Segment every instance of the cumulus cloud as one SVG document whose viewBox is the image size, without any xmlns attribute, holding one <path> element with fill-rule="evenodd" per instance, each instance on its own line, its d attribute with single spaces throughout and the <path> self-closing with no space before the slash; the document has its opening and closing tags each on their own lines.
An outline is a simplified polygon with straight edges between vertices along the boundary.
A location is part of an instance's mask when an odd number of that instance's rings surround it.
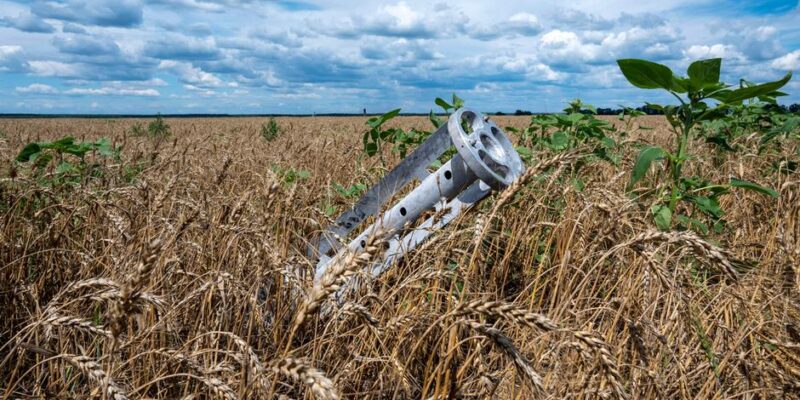
<svg viewBox="0 0 800 400">
<path fill-rule="evenodd" d="M 467 28 L 467 34 L 473 38 L 486 41 L 494 40 L 502 37 L 517 36 L 534 36 L 541 32 L 542 26 L 538 18 L 533 14 L 522 12 L 513 15 L 503 22 L 488 26 L 483 26 L 477 25 Z"/>
<path fill-rule="evenodd" d="M 322 21 L 316 20 L 308 22 L 311 28 L 325 34 L 330 34 L 343 38 L 355 38 L 367 35 L 395 37 L 401 37 L 409 39 L 444 37 L 463 32 L 464 26 L 468 24 L 469 19 L 464 13 L 447 8 L 436 7 L 430 12 L 410 7 L 406 2 L 402 1 L 398 3 L 383 6 L 376 13 L 361 14 L 335 21 Z"/>
<path fill-rule="evenodd" d="M 793 70 L 795 71 L 800 70 L 800 50 L 796 50 L 786 54 L 774 60 L 771 64 L 773 68 L 781 70 Z"/>
<path fill-rule="evenodd" d="M 17 93 L 30 94 L 54 94 L 59 93 L 57 89 L 49 85 L 37 83 L 35 83 L 28 86 L 22 87 L 16 87 L 15 90 Z"/>
<path fill-rule="evenodd" d="M 65 23 L 62 27 L 62 32 L 66 33 L 85 34 L 87 33 L 86 29 L 83 27 L 77 24 L 71 23 Z"/>
<path fill-rule="evenodd" d="M 301 35 L 293 30 L 280 30 L 272 28 L 274 29 L 261 30 L 255 31 L 250 33 L 250 37 L 259 40 L 263 40 L 275 44 L 289 48 L 295 48 L 302 47 L 303 43 Z"/>
<path fill-rule="evenodd" d="M 144 49 L 144 54 L 153 58 L 171 60 L 210 60 L 217 59 L 222 55 L 213 38 L 201 39 L 176 35 L 169 35 L 148 43 Z"/>
<path fill-rule="evenodd" d="M 37 33 L 51 33 L 55 31 L 55 29 L 51 24 L 27 12 L 18 14 L 16 17 L 10 17 L 0 18 L 0 25 L 2 25 L 14 28 L 24 32 Z"/>
<path fill-rule="evenodd" d="M 110 55 L 118 54 L 120 49 L 116 42 L 108 38 L 100 38 L 85 36 L 56 36 L 53 40 L 53 44 L 63 53 L 87 56 Z"/>
<path fill-rule="evenodd" d="M 221 87 L 225 84 L 221 79 L 214 75 L 204 71 L 199 68 L 193 66 L 189 63 L 168 60 L 160 62 L 159 69 L 166 70 L 171 72 L 178 76 L 181 81 L 185 83 L 196 87 L 209 88 Z"/>
<path fill-rule="evenodd" d="M 25 63 L 23 56 L 23 47 L 16 45 L 0 45 L 0 72 L 14 72 L 22 69 Z"/>
<path fill-rule="evenodd" d="M 372 60 L 385 60 L 389 59 L 403 63 L 416 63 L 423 60 L 431 60 L 444 57 L 441 53 L 436 52 L 433 48 L 432 44 L 421 40 L 409 40 L 401 38 L 388 41 L 382 40 L 375 40 L 368 43 L 361 47 L 361 55 L 366 58 Z"/>
<path fill-rule="evenodd" d="M 773 26 L 766 25 L 754 28 L 734 29 L 724 37 L 725 41 L 735 45 L 749 60 L 760 61 L 768 60 L 780 56 L 783 52 L 777 33 L 777 29 Z"/>
<path fill-rule="evenodd" d="M 711 45 L 693 45 L 686 49 L 684 53 L 685 57 L 690 60 L 706 59 L 711 58 L 723 58 L 727 61 L 733 60 L 741 62 L 745 62 L 745 56 L 732 45 L 716 44 Z"/>
<path fill-rule="evenodd" d="M 665 60 L 678 58 L 679 53 L 678 42 L 682 37 L 675 27 L 666 25 L 645 28 L 637 26 L 618 31 L 614 31 L 602 33 L 590 32 L 580 34 L 576 32 L 554 29 L 544 34 L 539 38 L 538 47 L 542 60 L 548 64 L 560 69 L 578 71 L 585 70 L 591 65 L 610 63 L 619 58 L 634 57 L 656 60 Z"/>
<path fill-rule="evenodd" d="M 104 96 L 108 95 L 119 96 L 140 96 L 151 97 L 160 96 L 160 91 L 153 89 L 121 88 L 102 87 L 97 88 L 75 88 L 64 91 L 61 93 L 68 95 L 73 95 Z"/>
<path fill-rule="evenodd" d="M 147 89 L 131 87 L 108 87 L 108 86 L 92 88 L 73 88 L 65 90 L 59 90 L 52 86 L 45 84 L 36 83 L 22 87 L 16 87 L 15 92 L 23 94 L 48 95 L 74 95 L 78 96 L 82 95 L 91 96 L 105 96 L 109 95 L 116 96 L 144 96 L 149 97 L 160 96 L 160 93 L 154 89 Z"/>
<path fill-rule="evenodd" d="M 63 77 L 72 78 L 81 76 L 80 70 L 78 66 L 57 61 L 47 60 L 35 60 L 27 63 L 31 73 L 38 76 L 49 77 Z"/>
<path fill-rule="evenodd" d="M 31 7 L 31 11 L 40 17 L 79 23 L 86 25 L 92 25 L 112 27 L 134 27 L 141 24 L 143 17 L 143 3 L 139 0 L 50 0 L 44 1 L 38 0 Z"/>
</svg>

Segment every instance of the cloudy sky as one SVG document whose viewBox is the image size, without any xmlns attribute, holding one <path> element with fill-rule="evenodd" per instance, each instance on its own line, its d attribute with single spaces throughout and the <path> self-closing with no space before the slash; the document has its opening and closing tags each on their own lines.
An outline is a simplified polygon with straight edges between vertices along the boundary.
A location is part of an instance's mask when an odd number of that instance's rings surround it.
<svg viewBox="0 0 800 400">
<path fill-rule="evenodd" d="M 743 78 L 758 81 L 776 79 L 788 70 L 800 71 L 800 10 L 797 0 L 637 0 L 571 1 L 560 7 L 549 1 L 365 1 L 279 0 L 76 0 L 0 1 L 0 113 L 289 113 L 382 111 L 396 107 L 415 112 L 428 112 L 435 97 L 456 92 L 470 104 L 488 111 L 523 109 L 537 111 L 559 111 L 569 99 L 579 97 L 598 106 L 639 105 L 646 101 L 670 100 L 656 92 L 635 90 L 624 81 L 614 61 L 618 58 L 643 58 L 660 61 L 682 72 L 691 60 L 723 56 L 723 79 L 732 84 Z M 787 89 L 792 95 L 783 102 L 800 102 L 800 79 L 798 75 Z"/>
</svg>

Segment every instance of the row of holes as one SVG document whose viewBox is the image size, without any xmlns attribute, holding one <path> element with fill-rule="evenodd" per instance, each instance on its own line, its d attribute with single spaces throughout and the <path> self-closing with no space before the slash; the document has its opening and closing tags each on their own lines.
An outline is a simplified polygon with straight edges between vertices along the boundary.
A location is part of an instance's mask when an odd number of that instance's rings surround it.
<svg viewBox="0 0 800 400">
<path fill-rule="evenodd" d="M 450 170 L 446 170 L 443 175 L 444 175 L 445 179 L 449 180 L 452 178 L 452 174 Z M 407 212 L 406 208 L 402 206 L 399 210 L 399 211 L 402 216 L 406 216 Z M 360 245 L 363 249 L 366 245 L 366 244 L 365 240 L 361 240 Z"/>
</svg>

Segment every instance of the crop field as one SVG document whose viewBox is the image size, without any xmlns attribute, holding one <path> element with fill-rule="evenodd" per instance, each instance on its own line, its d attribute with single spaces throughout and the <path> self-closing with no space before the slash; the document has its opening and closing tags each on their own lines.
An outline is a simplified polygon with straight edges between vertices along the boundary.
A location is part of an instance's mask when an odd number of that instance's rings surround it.
<svg viewBox="0 0 800 400">
<path fill-rule="evenodd" d="M 526 117 L 492 117 L 523 147 L 528 169 L 519 184 L 491 195 L 390 270 L 337 302 L 330 294 L 381 252 L 381 237 L 373 238 L 363 254 L 345 259 L 334 278 L 313 283 L 313 264 L 304 257 L 307 242 L 400 159 L 387 145 L 378 150 L 383 157 L 364 155 L 365 117 L 166 119 L 34 119 L 0 120 L 0 392 L 3 398 L 440 398 L 797 398 L 800 390 L 800 183 L 796 174 L 797 142 L 787 137 L 777 145 L 760 149 L 761 130 L 732 136 L 730 152 L 699 138 L 686 143 L 692 154 L 681 174 L 714 182 L 736 182 L 737 186 L 709 194 L 689 187 L 710 211 L 697 210 L 701 202 L 679 201 L 666 228 L 658 191 L 669 186 L 666 167 L 636 172 L 643 148 L 669 147 L 676 136 L 663 116 L 585 117 L 616 143 L 613 154 L 580 144 L 563 149 L 551 135 L 549 148 L 531 142 L 546 122 Z M 430 130 L 428 117 L 397 117 L 379 129 Z M 69 135 L 75 139 L 45 158 L 46 145 Z M 632 186 L 632 173 L 643 176 Z"/>
</svg>

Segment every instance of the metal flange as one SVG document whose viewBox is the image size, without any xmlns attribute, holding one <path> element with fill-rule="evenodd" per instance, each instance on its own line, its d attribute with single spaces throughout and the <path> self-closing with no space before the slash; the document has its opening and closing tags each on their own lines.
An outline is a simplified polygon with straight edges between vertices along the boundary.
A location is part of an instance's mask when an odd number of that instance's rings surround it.
<svg viewBox="0 0 800 400">
<path fill-rule="evenodd" d="M 495 189 L 503 189 L 515 181 L 524 171 L 523 162 L 503 131 L 480 112 L 469 108 L 461 108 L 451 115 L 448 122 L 448 130 L 452 141 L 464 161 L 480 180 Z M 464 125 L 471 131 L 465 132 Z"/>
</svg>

